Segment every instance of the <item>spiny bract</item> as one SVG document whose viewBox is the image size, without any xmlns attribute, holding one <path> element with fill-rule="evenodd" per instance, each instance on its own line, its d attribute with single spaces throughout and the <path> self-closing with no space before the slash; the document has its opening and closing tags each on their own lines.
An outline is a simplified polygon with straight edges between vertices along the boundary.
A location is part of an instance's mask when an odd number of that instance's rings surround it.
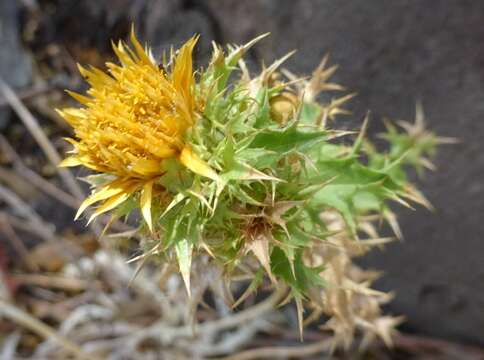
<svg viewBox="0 0 484 360">
<path fill-rule="evenodd" d="M 388 295 L 369 289 L 376 274 L 361 271 L 350 259 L 390 240 L 378 236 L 373 224 L 375 220 L 386 219 L 399 237 L 400 231 L 387 202 L 391 199 L 409 207 L 408 200 L 428 205 L 424 197 L 408 182 L 404 167 L 408 165 L 418 167 L 432 165 L 426 157 L 442 141 L 424 129 L 419 110 L 418 127 L 402 124 L 407 133 L 399 132 L 391 124 L 386 138 L 391 146 L 388 152 L 378 152 L 364 136 L 367 120 L 352 146 L 337 143 L 337 139 L 353 132 L 330 130 L 327 125 L 339 115 L 349 113 L 342 107 L 353 95 L 341 96 L 322 103 L 317 101 L 320 92 L 343 91 L 341 86 L 328 82 L 336 67 L 327 67 L 326 57 L 309 79 L 302 79 L 279 67 L 287 56 L 266 67 L 256 77 L 251 77 L 242 57 L 263 35 L 240 47 L 229 46 L 227 53 L 214 44 L 212 60 L 206 69 L 192 70 L 192 53 L 197 37 L 192 38 L 165 62 L 159 66 L 132 34 L 131 39 L 133 49 L 122 43 L 112 46 L 121 64 L 107 63 L 108 73 L 94 68 L 80 70 L 91 86 L 87 96 L 71 93 L 85 107 L 59 111 L 75 130 L 74 152 L 63 164 L 67 166 L 84 165 L 99 174 L 88 177 L 94 191 L 81 206 L 79 214 L 92 204 L 102 202 L 91 217 L 113 209 L 116 217 L 124 216 L 139 208 L 143 216 L 139 231 L 146 234 L 144 257 L 158 257 L 166 261 L 176 261 L 189 293 L 198 283 L 190 284 L 190 276 L 204 276 L 191 272 L 192 261 L 209 261 L 223 269 L 224 282 L 248 277 L 252 282 L 237 304 L 265 283 L 287 286 L 302 315 L 302 304 L 313 311 L 308 321 L 324 313 L 330 318 L 325 327 L 335 332 L 335 342 L 347 345 L 358 327 L 368 340 L 377 335 L 388 341 L 391 328 L 400 321 L 396 318 L 381 318 L 379 305 L 389 300 Z M 201 298 L 203 291 L 197 291 L 195 296 Z"/>
</svg>

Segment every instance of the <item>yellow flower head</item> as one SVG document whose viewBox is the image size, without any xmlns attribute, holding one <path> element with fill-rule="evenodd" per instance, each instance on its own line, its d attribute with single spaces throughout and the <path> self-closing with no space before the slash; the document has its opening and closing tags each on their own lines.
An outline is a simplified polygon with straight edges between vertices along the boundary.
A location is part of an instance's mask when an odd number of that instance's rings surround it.
<svg viewBox="0 0 484 360">
<path fill-rule="evenodd" d="M 195 79 L 192 67 L 192 53 L 198 37 L 192 37 L 179 50 L 171 65 L 171 71 L 160 68 L 145 49 L 141 45 L 132 31 L 131 37 L 132 49 L 122 42 L 112 46 L 121 64 L 107 63 L 108 73 L 95 68 L 87 69 L 79 66 L 80 71 L 91 87 L 87 92 L 88 96 L 70 92 L 71 95 L 85 107 L 64 109 L 58 112 L 74 129 L 76 139 L 67 139 L 74 146 L 73 155 L 64 160 L 61 166 L 75 166 L 82 165 L 95 171 L 114 175 L 116 179 L 99 189 L 83 202 L 78 212 L 78 216 L 89 206 L 97 202 L 103 202 L 90 219 L 114 208 L 126 200 L 131 195 L 141 189 L 140 203 L 143 215 L 151 230 L 151 207 L 153 187 L 159 177 L 163 175 L 164 159 L 177 158 L 192 171 L 207 177 L 216 178 L 216 174 L 201 160 L 195 155 L 184 141 L 186 130 L 195 124 L 198 104 L 195 94 Z"/>
</svg>

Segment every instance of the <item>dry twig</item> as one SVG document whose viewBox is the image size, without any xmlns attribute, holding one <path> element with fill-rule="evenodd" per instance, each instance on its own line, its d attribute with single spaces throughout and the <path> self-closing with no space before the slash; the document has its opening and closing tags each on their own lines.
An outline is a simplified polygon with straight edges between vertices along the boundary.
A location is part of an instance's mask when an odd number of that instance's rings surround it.
<svg viewBox="0 0 484 360">
<path fill-rule="evenodd" d="M 11 208 L 17 215 L 26 220 L 30 222 L 32 226 L 32 230 L 42 238 L 47 241 L 54 241 L 58 240 L 55 234 L 53 227 L 45 223 L 39 215 L 32 208 L 13 192 L 0 184 L 0 200 L 2 200 L 11 207 Z"/>
<path fill-rule="evenodd" d="M 0 211 L 0 227 L 8 240 L 10 241 L 12 246 L 18 254 L 23 262 L 24 262 L 27 268 L 32 271 L 38 271 L 38 266 L 33 261 L 29 259 L 28 255 L 29 253 L 22 240 L 18 236 L 8 220 L 7 214 Z"/>
<path fill-rule="evenodd" d="M 265 347 L 243 351 L 239 353 L 222 358 L 219 360 L 240 360 L 263 359 L 278 359 L 301 358 L 322 353 L 323 352 L 328 351 L 331 345 L 331 339 L 326 339 L 318 342 L 305 345 L 287 347 L 281 346 L 269 347 Z M 330 355 L 325 357 L 321 357 L 320 359 L 332 359 Z"/>
<path fill-rule="evenodd" d="M 56 276 L 51 274 L 47 275 L 39 274 L 14 274 L 11 276 L 18 284 L 37 286 L 48 288 L 64 290 L 73 292 L 77 292 L 85 290 L 93 284 L 88 284 L 86 280 L 69 277 Z"/>
<path fill-rule="evenodd" d="M 0 313 L 14 322 L 22 326 L 23 326 L 45 338 L 50 338 L 56 341 L 66 351 L 74 355 L 79 359 L 83 359 L 87 360 L 98 359 L 94 356 L 86 353 L 77 345 L 66 338 L 58 334 L 54 329 L 33 317 L 22 310 L 4 300 L 0 299 Z"/>
<path fill-rule="evenodd" d="M 24 90 L 21 91 L 18 95 L 19 99 L 24 100 L 22 101 L 27 101 L 38 96 L 43 95 L 55 89 L 54 87 L 45 85 L 40 85 L 42 86 L 35 86 L 31 88 Z M 0 97 L 0 108 L 9 105 L 9 102 L 4 97 Z"/>
<path fill-rule="evenodd" d="M 61 161 L 61 157 L 42 130 L 36 119 L 24 105 L 12 89 L 0 78 L 0 89 L 5 98 L 24 124 L 39 145 L 41 149 L 45 154 L 50 162 L 56 167 L 62 179 L 68 188 L 75 197 L 80 200 L 84 199 L 84 195 L 79 185 L 69 170 L 61 168 L 57 168 L 57 166 Z"/>
<path fill-rule="evenodd" d="M 25 165 L 20 157 L 4 136 L 0 134 L 0 147 L 13 163 L 13 166 L 16 171 L 32 185 L 41 191 L 70 207 L 74 209 L 78 208 L 80 201 L 75 198 L 71 195 L 65 192 L 30 169 Z"/>
</svg>

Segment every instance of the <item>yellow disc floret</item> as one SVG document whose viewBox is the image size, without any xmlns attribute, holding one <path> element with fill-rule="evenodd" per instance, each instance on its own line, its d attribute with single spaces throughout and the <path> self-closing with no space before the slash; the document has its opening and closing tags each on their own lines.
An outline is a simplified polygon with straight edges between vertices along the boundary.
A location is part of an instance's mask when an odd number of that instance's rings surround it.
<svg viewBox="0 0 484 360">
<path fill-rule="evenodd" d="M 164 159 L 177 158 L 189 169 L 203 176 L 216 178 L 216 174 L 200 159 L 196 156 L 185 141 L 185 131 L 196 123 L 196 109 L 200 107 L 195 96 L 195 80 L 192 62 L 192 53 L 198 37 L 190 38 L 179 50 L 172 63 L 169 71 L 158 66 L 147 51 L 141 45 L 132 31 L 131 37 L 132 49 L 122 42 L 112 46 L 121 64 L 107 63 L 108 72 L 93 68 L 87 69 L 79 66 L 80 71 L 90 86 L 86 96 L 70 92 L 71 96 L 82 104 L 83 108 L 68 108 L 59 111 L 60 115 L 75 129 L 75 139 L 67 139 L 74 147 L 72 154 L 60 165 L 65 166 L 82 165 L 95 171 L 114 175 L 116 179 L 102 187 L 84 201 L 79 210 L 78 216 L 89 206 L 97 202 L 103 202 L 91 218 L 114 208 L 123 202 L 132 194 L 141 190 L 140 201 L 143 215 L 151 229 L 151 205 L 153 189 L 156 179 L 163 175 Z"/>
</svg>

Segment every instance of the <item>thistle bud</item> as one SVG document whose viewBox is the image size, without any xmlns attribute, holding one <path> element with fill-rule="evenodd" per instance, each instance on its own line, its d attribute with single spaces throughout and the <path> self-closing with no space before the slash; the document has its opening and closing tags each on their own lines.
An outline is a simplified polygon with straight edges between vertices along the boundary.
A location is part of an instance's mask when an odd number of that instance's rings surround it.
<svg viewBox="0 0 484 360">
<path fill-rule="evenodd" d="M 298 99 L 292 92 L 285 91 L 280 94 L 275 96 L 270 99 L 270 112 L 272 119 L 283 125 L 286 124 L 295 113 L 298 105 Z"/>
</svg>

